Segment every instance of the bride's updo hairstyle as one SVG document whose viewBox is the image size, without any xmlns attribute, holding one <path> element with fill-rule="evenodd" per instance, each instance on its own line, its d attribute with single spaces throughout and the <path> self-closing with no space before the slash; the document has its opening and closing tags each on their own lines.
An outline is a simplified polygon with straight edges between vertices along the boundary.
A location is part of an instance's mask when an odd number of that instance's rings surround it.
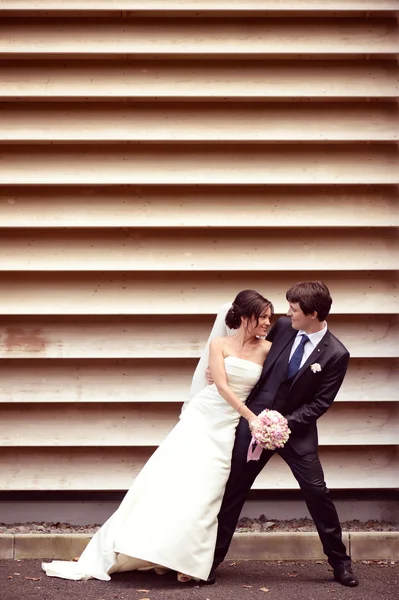
<svg viewBox="0 0 399 600">
<path fill-rule="evenodd" d="M 274 309 L 272 303 L 256 291 L 254 290 L 244 290 L 239 292 L 227 314 L 225 320 L 226 325 L 231 329 L 238 329 L 241 325 L 241 317 L 248 318 L 255 317 L 258 324 L 259 318 L 269 307 L 273 315 Z"/>
</svg>

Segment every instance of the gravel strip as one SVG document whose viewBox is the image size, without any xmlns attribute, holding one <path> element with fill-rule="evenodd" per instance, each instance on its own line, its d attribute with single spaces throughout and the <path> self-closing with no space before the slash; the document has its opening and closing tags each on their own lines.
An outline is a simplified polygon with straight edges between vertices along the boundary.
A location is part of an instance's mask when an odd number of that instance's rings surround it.
<svg viewBox="0 0 399 600">
<path fill-rule="evenodd" d="M 239 532 L 271 532 L 275 531 L 288 532 L 313 532 L 317 530 L 312 519 L 305 518 L 289 520 L 277 520 L 267 519 L 263 514 L 257 519 L 241 518 L 236 529 Z M 362 522 L 358 520 L 344 521 L 341 524 L 343 531 L 399 531 L 399 523 L 395 523 L 383 521 L 368 520 L 367 522 Z"/>
<path fill-rule="evenodd" d="M 41 534 L 45 533 L 52 534 L 74 533 L 81 534 L 93 534 L 100 528 L 100 524 L 80 526 L 61 522 L 32 522 L 30 523 L 18 523 L 8 524 L 0 523 L 0 534 Z M 257 519 L 243 518 L 239 522 L 236 531 L 239 532 L 311 532 L 316 531 L 313 521 L 307 518 L 288 520 L 274 520 L 266 518 L 264 514 Z M 394 523 L 383 521 L 378 521 L 370 520 L 366 522 L 362 522 L 357 520 L 353 520 L 341 523 L 343 531 L 370 531 L 379 532 L 399 531 L 399 523 Z"/>
</svg>

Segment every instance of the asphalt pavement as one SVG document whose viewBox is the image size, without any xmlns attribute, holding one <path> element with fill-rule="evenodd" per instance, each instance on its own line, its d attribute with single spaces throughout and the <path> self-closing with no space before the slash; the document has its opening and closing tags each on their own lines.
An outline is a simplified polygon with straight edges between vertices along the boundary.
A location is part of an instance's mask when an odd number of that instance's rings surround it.
<svg viewBox="0 0 399 600">
<path fill-rule="evenodd" d="M 176 576 L 172 572 L 159 576 L 152 572 L 132 572 L 113 575 L 110 583 L 94 580 L 77 582 L 47 577 L 41 569 L 41 560 L 1 560 L 0 565 L 0 600 L 188 600 L 399 600 L 399 565 L 386 562 L 368 564 L 356 563 L 354 567 L 360 579 L 360 585 L 356 588 L 346 588 L 333 581 L 332 574 L 328 564 L 320 561 L 306 562 L 274 562 L 252 561 L 226 562 L 217 571 L 217 583 L 211 586 L 199 586 L 193 583 L 181 584 L 176 581 Z"/>
</svg>

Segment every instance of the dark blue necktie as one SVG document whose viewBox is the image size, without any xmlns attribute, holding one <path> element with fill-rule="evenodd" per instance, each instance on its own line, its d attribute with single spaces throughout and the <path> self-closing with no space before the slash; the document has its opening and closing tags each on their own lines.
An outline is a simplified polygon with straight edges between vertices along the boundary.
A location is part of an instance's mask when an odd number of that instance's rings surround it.
<svg viewBox="0 0 399 600">
<path fill-rule="evenodd" d="M 288 364 L 288 370 L 287 377 L 290 378 L 296 374 L 300 367 L 304 352 L 304 348 L 306 343 L 310 340 L 306 334 L 302 334 L 302 338 L 299 344 L 295 350 Z"/>
</svg>

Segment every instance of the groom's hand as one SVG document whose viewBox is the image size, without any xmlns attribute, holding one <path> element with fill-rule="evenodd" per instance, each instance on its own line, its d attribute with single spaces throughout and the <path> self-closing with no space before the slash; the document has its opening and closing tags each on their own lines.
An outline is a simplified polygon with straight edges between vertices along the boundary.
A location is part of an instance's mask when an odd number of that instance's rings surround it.
<svg viewBox="0 0 399 600">
<path fill-rule="evenodd" d="M 209 385 L 211 385 L 215 382 L 214 381 L 212 377 L 211 372 L 209 368 L 210 367 L 208 367 L 205 372 L 205 376 L 207 381 Z"/>
</svg>

